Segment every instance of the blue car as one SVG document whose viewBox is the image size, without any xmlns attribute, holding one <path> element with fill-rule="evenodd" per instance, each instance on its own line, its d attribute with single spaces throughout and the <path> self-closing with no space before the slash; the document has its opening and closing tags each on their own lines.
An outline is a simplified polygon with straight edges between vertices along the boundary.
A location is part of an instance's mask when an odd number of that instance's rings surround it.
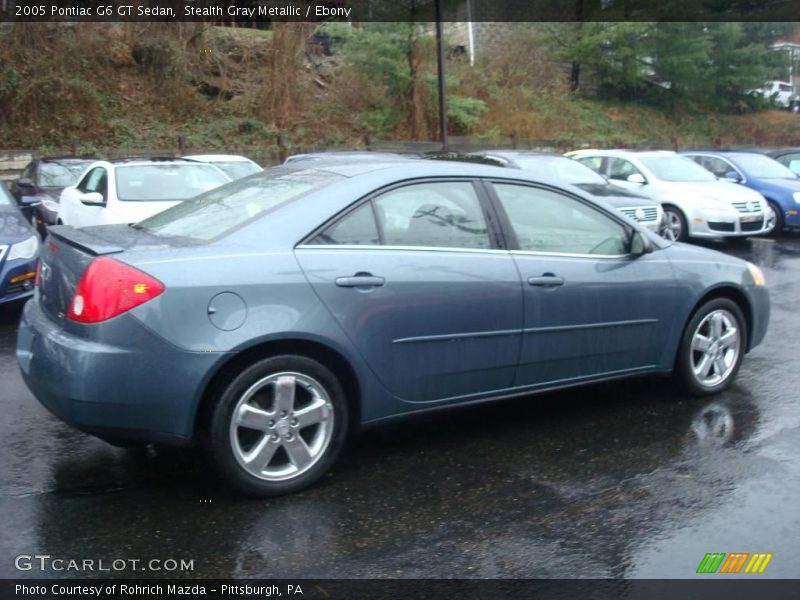
<svg viewBox="0 0 800 600">
<path fill-rule="evenodd" d="M 791 170 L 776 160 L 758 152 L 740 151 L 689 151 L 682 153 L 713 173 L 719 178 L 726 179 L 742 184 L 762 194 L 768 202 L 775 219 L 773 231 L 779 233 L 788 227 L 800 227 L 800 178 Z"/>
<path fill-rule="evenodd" d="M 36 268 L 36 259 L 39 248 L 38 235 L 21 212 L 4 184 L 0 181 L 0 304 L 15 302 L 27 299 L 33 294 Z"/>
<path fill-rule="evenodd" d="M 407 415 L 635 375 L 672 373 L 694 395 L 714 394 L 731 385 L 745 354 L 763 340 L 769 320 L 769 299 L 762 272 L 754 265 L 716 251 L 666 241 L 576 187 L 545 184 L 518 170 L 456 162 L 402 160 L 395 162 L 298 163 L 274 167 L 203 194 L 132 226 L 52 227 L 42 251 L 40 284 L 25 308 L 18 333 L 17 358 L 26 384 L 44 405 L 68 424 L 113 443 L 149 442 L 204 445 L 229 484 L 252 495 L 274 495 L 297 491 L 319 479 L 332 465 L 350 431 Z"/>
</svg>

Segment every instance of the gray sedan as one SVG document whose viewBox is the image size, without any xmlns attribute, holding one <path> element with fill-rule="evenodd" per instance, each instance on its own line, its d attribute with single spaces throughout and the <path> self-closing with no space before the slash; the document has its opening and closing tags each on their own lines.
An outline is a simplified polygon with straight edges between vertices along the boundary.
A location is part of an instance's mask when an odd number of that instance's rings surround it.
<svg viewBox="0 0 800 600">
<path fill-rule="evenodd" d="M 216 189 L 132 226 L 54 227 L 43 249 L 35 298 L 26 305 L 19 331 L 17 356 L 25 381 L 37 398 L 57 416 L 79 429 L 116 444 L 144 442 L 205 446 L 229 484 L 252 495 L 273 495 L 296 491 L 316 481 L 331 467 L 349 433 L 359 427 L 422 412 L 635 375 L 673 373 L 689 392 L 700 395 L 717 393 L 731 384 L 746 353 L 763 340 L 769 319 L 769 301 L 762 273 L 753 265 L 714 251 L 665 241 L 578 190 L 537 182 L 522 172 L 470 163 L 404 161 L 279 166 Z"/>
</svg>

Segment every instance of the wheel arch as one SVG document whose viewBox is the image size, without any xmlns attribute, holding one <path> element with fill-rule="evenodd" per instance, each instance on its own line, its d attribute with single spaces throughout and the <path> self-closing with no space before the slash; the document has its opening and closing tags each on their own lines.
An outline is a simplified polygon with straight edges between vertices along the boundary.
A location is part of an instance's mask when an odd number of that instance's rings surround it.
<svg viewBox="0 0 800 600">
<path fill-rule="evenodd" d="M 722 284 L 706 291 L 704 295 L 695 303 L 685 322 L 687 324 L 702 306 L 715 299 L 722 298 L 728 299 L 734 302 L 742 312 L 745 319 L 746 333 L 746 341 L 745 354 L 751 349 L 751 333 L 753 329 L 753 310 L 750 302 L 745 292 L 740 288 L 734 285 L 728 284 Z"/>
<path fill-rule="evenodd" d="M 218 364 L 202 389 L 192 422 L 192 438 L 196 441 L 200 435 L 205 435 L 205 428 L 213 408 L 215 396 L 220 393 L 225 384 L 232 377 L 257 361 L 268 357 L 289 354 L 299 355 L 316 360 L 331 370 L 344 388 L 345 396 L 348 403 L 350 431 L 355 431 L 360 423 L 361 411 L 361 391 L 359 379 L 349 360 L 339 351 L 324 342 L 300 337 L 288 337 L 261 341 L 240 349 Z"/>
</svg>

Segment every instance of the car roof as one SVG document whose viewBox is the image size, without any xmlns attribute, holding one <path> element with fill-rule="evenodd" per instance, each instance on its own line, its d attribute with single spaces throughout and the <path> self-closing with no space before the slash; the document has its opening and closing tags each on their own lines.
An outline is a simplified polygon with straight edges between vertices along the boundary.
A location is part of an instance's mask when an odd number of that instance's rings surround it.
<svg viewBox="0 0 800 600">
<path fill-rule="evenodd" d="M 187 160 L 206 162 L 252 162 L 251 159 L 244 156 L 231 154 L 199 154 L 195 155 L 189 155 L 181 157 Z"/>
<path fill-rule="evenodd" d="M 419 158 L 419 155 L 412 153 L 400 153 L 386 152 L 363 150 L 365 151 L 340 151 L 318 152 L 305 153 L 295 154 L 288 157 L 285 162 L 290 163 L 308 160 L 319 161 L 356 159 L 383 160 L 389 158 L 400 160 L 406 160 Z"/>
<path fill-rule="evenodd" d="M 144 165 L 161 164 L 165 163 L 170 164 L 197 164 L 198 161 L 188 160 L 183 158 L 165 157 L 129 157 L 127 158 L 121 158 L 104 161 L 113 165 Z"/>
<path fill-rule="evenodd" d="M 563 157 L 563 155 L 553 152 L 528 150 L 500 149 L 494 149 L 490 150 L 482 150 L 469 153 L 471 154 L 483 156 L 496 156 L 507 159 L 512 160 L 519 157 Z"/>
<path fill-rule="evenodd" d="M 88 157 L 65 156 L 48 156 L 46 157 L 41 157 L 36 159 L 32 162 L 55 162 L 62 163 L 66 162 L 81 163 L 86 163 L 95 161 L 99 160 L 95 157 L 87 156 Z"/>
<path fill-rule="evenodd" d="M 493 166 L 468 162 L 432 160 L 409 160 L 401 159 L 393 160 L 388 158 L 384 161 L 341 161 L 311 164 L 300 161 L 276 166 L 262 172 L 266 175 L 273 169 L 279 168 L 300 171 L 310 170 L 331 172 L 348 178 L 352 178 L 381 171 L 389 178 L 395 177 L 399 181 L 405 178 L 411 179 L 430 176 L 435 177 L 489 177 L 510 178 L 531 181 L 540 181 L 545 183 L 549 181 L 532 178 L 523 171 L 509 169 L 499 166 Z M 258 173 L 250 177 L 259 177 Z"/>
<path fill-rule="evenodd" d="M 740 149 L 692 149 L 681 152 L 681 154 L 703 154 L 727 156 L 734 156 L 744 154 L 751 154 L 766 155 L 767 150 L 761 149 L 742 148 Z"/>
<path fill-rule="evenodd" d="M 595 150 L 577 151 L 573 156 L 577 158 L 583 156 L 595 155 L 596 156 L 628 156 L 637 158 L 646 157 L 673 156 L 678 154 L 670 150 L 650 150 L 628 149 L 604 149 L 602 150 Z"/>
</svg>

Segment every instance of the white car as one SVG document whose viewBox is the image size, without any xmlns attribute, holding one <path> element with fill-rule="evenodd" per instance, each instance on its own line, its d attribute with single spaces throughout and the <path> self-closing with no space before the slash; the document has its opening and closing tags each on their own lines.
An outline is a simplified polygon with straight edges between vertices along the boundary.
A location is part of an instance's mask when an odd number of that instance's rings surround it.
<svg viewBox="0 0 800 600">
<path fill-rule="evenodd" d="M 661 235 L 672 240 L 685 240 L 689 238 L 724 238 L 743 237 L 768 233 L 772 226 L 766 201 L 758 192 L 719 178 L 689 159 L 669 151 L 601 150 L 587 150 L 570 153 L 571 157 L 608 178 L 611 182 L 662 203 L 664 211 L 664 228 Z"/>
<path fill-rule="evenodd" d="M 182 201 L 229 182 L 231 178 L 215 166 L 181 159 L 122 159 L 109 161 L 98 161 L 91 164 L 76 185 L 65 188 L 61 194 L 57 223 L 81 227 L 86 226 L 137 222 L 173 206 Z"/>
<path fill-rule="evenodd" d="M 264 169 L 253 161 L 243 156 L 238 155 L 220 154 L 202 154 L 198 155 L 192 155 L 183 157 L 184 159 L 211 164 L 221 170 L 233 180 L 238 179 L 261 171 Z"/>
</svg>

